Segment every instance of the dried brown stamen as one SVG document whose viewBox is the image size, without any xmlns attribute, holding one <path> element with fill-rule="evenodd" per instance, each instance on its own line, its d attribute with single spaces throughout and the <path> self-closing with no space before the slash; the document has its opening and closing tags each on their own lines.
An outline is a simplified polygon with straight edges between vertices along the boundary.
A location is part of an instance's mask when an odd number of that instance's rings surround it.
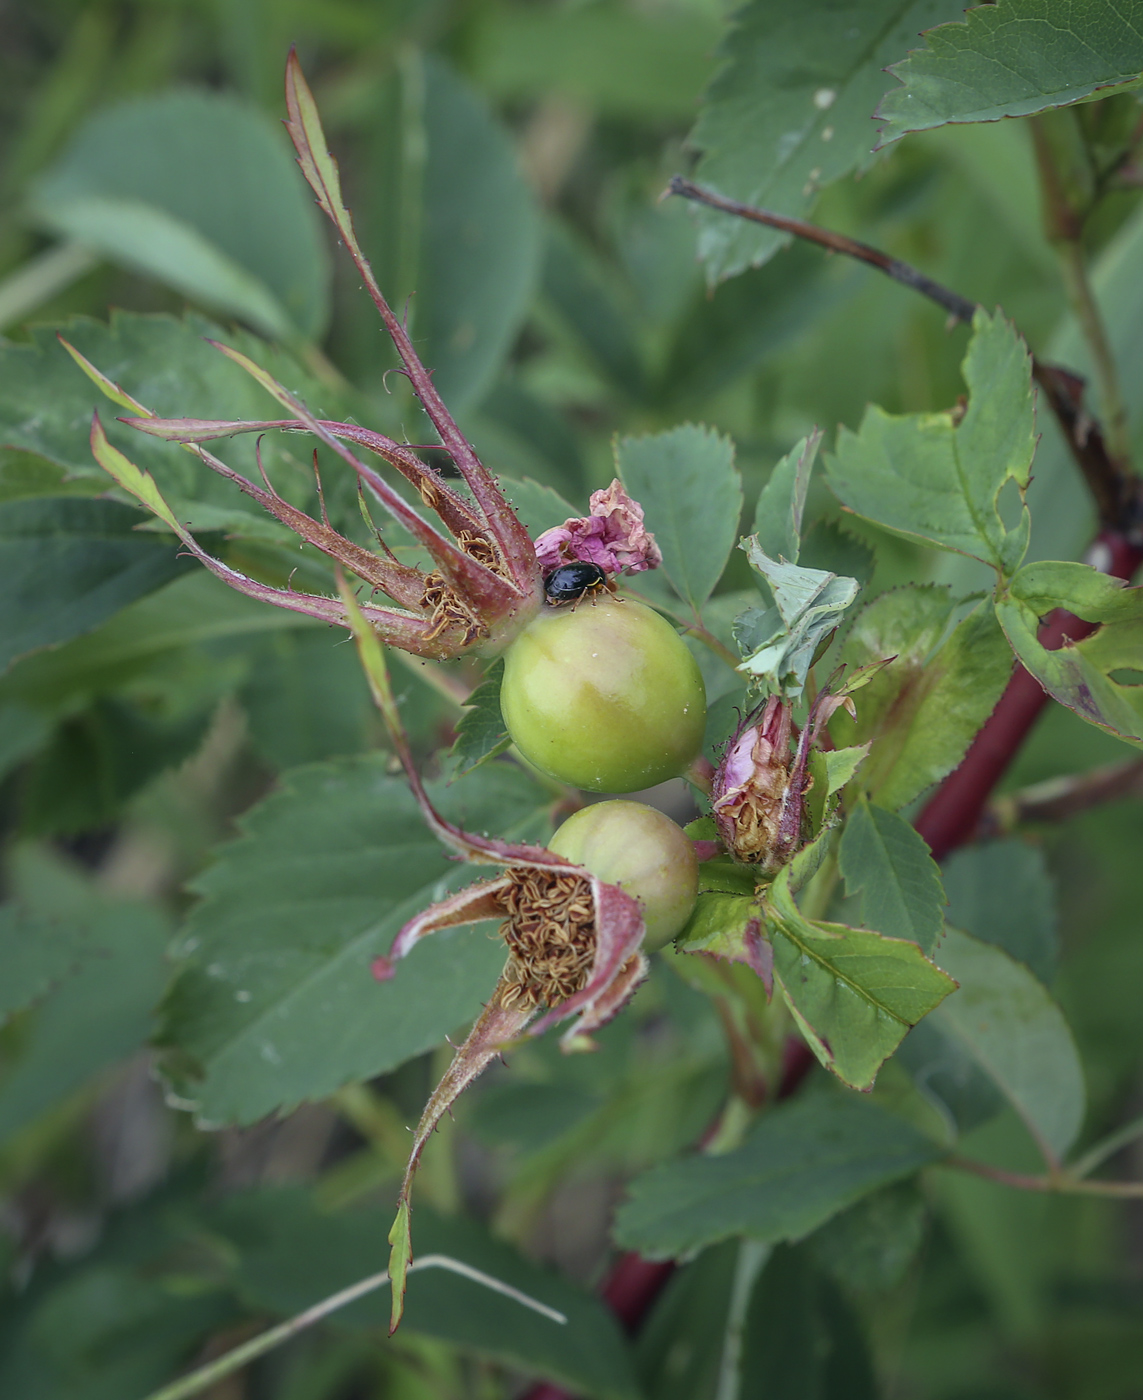
<svg viewBox="0 0 1143 1400">
<path fill-rule="evenodd" d="M 596 938 L 594 906 L 590 883 L 579 874 L 516 868 L 508 872 L 513 882 L 501 897 L 508 915 L 500 930 L 511 955 L 501 988 L 501 1004 L 508 1008 L 558 1005 L 582 989 L 587 984 L 595 954 Z"/>
<path fill-rule="evenodd" d="M 425 584 L 421 602 L 421 607 L 432 611 L 432 627 L 426 635 L 427 640 L 435 640 L 451 628 L 463 631 L 463 644 L 467 645 L 488 635 L 488 628 L 474 613 L 454 587 L 446 582 L 440 573 L 434 570 L 425 576 Z"/>
</svg>

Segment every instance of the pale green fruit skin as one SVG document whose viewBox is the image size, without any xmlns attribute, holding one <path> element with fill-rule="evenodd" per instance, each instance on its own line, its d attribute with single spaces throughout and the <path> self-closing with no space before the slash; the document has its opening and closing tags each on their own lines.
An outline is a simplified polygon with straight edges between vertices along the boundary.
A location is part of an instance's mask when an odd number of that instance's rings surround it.
<svg viewBox="0 0 1143 1400">
<path fill-rule="evenodd" d="M 642 906 L 646 928 L 645 947 L 654 950 L 674 938 L 687 923 L 697 899 L 698 863 L 693 844 L 678 825 L 662 813 L 643 804 L 619 799 L 583 807 L 564 822 L 548 845 L 551 850 L 584 867 L 603 882 L 619 886 Z"/>
<path fill-rule="evenodd" d="M 605 597 L 584 599 L 573 607 L 546 607 L 506 651 L 500 702 L 506 729 L 524 757 L 544 773 L 576 787 L 595 792 L 633 792 L 682 774 L 700 751 L 706 720 L 705 687 L 697 664 L 672 626 L 651 609 L 638 602 Z"/>
</svg>

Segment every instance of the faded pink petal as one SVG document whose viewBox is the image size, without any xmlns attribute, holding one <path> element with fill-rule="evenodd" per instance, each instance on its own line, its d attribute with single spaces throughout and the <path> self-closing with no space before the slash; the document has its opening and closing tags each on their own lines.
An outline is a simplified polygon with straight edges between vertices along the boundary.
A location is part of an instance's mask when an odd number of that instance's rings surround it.
<svg viewBox="0 0 1143 1400">
<path fill-rule="evenodd" d="M 546 574 L 566 563 L 587 562 L 595 564 L 611 575 L 642 572 L 660 566 L 662 558 L 653 535 L 645 529 L 643 508 L 627 494 L 619 480 L 615 479 L 607 489 L 592 493 L 589 504 L 590 515 L 571 519 L 542 533 L 534 543 L 541 571 Z"/>
</svg>

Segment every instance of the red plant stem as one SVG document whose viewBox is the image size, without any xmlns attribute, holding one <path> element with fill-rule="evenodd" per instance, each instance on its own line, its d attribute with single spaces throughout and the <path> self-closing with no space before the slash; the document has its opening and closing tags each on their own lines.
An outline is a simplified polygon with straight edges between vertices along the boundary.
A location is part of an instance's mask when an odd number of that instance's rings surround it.
<svg viewBox="0 0 1143 1400">
<path fill-rule="evenodd" d="M 944 781 L 917 818 L 916 828 L 928 843 L 936 860 L 941 860 L 955 848 L 971 840 L 979 827 L 989 797 L 1049 699 L 1037 681 L 1018 664 L 994 711 L 972 743 L 960 765 Z M 1115 578 L 1129 579 L 1143 560 L 1143 550 L 1116 531 L 1101 532 L 1088 555 L 1089 562 Z M 1051 651 L 1069 641 L 1077 641 L 1093 632 L 1094 626 L 1059 608 L 1045 620 L 1038 638 Z"/>
</svg>

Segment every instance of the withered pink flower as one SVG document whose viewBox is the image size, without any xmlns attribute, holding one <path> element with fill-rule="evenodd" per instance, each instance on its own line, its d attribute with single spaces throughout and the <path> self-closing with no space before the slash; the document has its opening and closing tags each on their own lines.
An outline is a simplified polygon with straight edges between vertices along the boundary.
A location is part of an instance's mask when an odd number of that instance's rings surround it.
<svg viewBox="0 0 1143 1400">
<path fill-rule="evenodd" d="M 663 560 L 654 537 L 645 527 L 643 508 L 628 495 L 618 478 L 606 489 L 594 492 L 589 499 L 589 516 L 571 518 L 541 534 L 535 542 L 535 551 L 542 573 L 546 575 L 562 565 L 574 562 L 594 563 L 610 575 L 637 573 L 658 567 Z"/>
<path fill-rule="evenodd" d="M 815 699 L 800 735 L 795 731 L 789 702 L 773 695 L 744 719 L 728 744 L 715 775 L 712 790 L 712 813 L 722 842 L 735 859 L 770 874 L 789 862 L 805 842 L 806 813 L 805 798 L 811 784 L 808 766 L 811 749 L 823 725 L 839 707 L 854 708 L 847 693 L 832 693 L 834 676 Z"/>
<path fill-rule="evenodd" d="M 242 354 L 219 344 L 217 348 L 253 376 L 286 410 L 288 417 L 259 421 L 159 419 L 68 346 L 70 354 L 111 399 L 140 415 L 121 420 L 150 435 L 189 445 L 209 468 L 225 477 L 291 529 L 374 590 L 385 593 L 396 606 L 362 605 L 361 611 L 384 641 L 422 657 L 447 660 L 471 649 L 491 656 L 504 648 L 533 618 L 543 602 L 542 576 L 529 535 L 445 407 L 404 328 L 387 303 L 358 244 L 351 217 L 342 199 L 337 166 L 327 149 L 316 106 L 292 51 L 285 80 L 290 132 L 301 169 L 353 259 L 396 348 L 413 389 L 471 496 L 465 497 L 409 446 L 357 425 L 316 419 L 293 395 Z M 402 564 L 383 546 L 379 555 L 336 532 L 326 517 L 315 520 L 283 500 L 263 473 L 263 485 L 246 479 L 200 445 L 211 440 L 274 428 L 311 433 L 353 469 L 360 483 L 427 552 L 435 565 L 427 572 Z M 252 579 L 206 553 L 169 508 L 154 482 L 110 444 L 96 415 L 91 436 L 94 455 L 115 480 L 163 520 L 208 569 L 232 587 L 258 599 L 349 628 L 347 611 L 339 599 L 271 587 Z M 425 507 L 439 517 L 444 534 L 408 504 L 375 469 L 359 459 L 348 444 L 360 447 L 394 467 L 415 487 Z"/>
</svg>

